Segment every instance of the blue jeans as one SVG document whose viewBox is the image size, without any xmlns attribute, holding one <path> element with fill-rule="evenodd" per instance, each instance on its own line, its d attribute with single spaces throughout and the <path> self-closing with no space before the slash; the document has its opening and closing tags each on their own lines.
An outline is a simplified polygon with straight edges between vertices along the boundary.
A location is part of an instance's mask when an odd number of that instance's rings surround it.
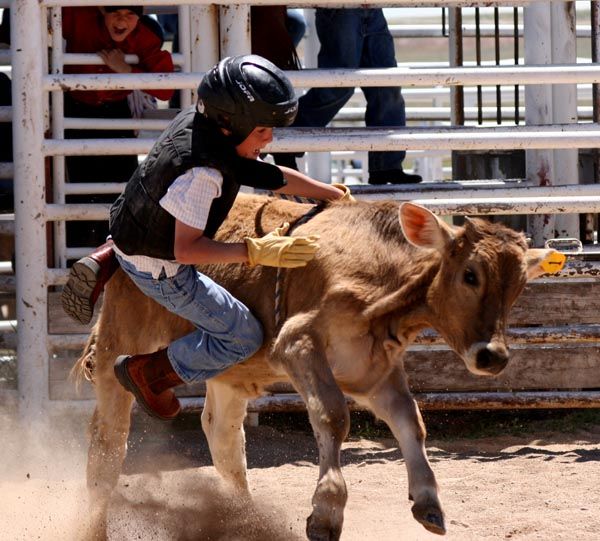
<svg viewBox="0 0 600 541">
<path fill-rule="evenodd" d="M 167 350 L 168 357 L 174 370 L 182 380 L 188 383 L 209 379 L 219 374 L 231 366 L 251 356 L 261 347 L 263 340 L 262 326 L 246 306 L 209 278 L 199 272 L 191 265 L 182 265 L 175 276 L 167 277 L 163 273 L 156 280 L 150 273 L 138 271 L 133 265 L 117 256 L 121 266 L 141 291 L 173 313 L 191 322 L 197 330 L 171 343 Z"/>
<path fill-rule="evenodd" d="M 298 47 L 298 46 L 305 34 L 307 25 L 304 15 L 301 9 L 296 9 L 288 8 L 286 18 L 286 26 L 294 47 Z"/>
<path fill-rule="evenodd" d="M 318 57 L 318 68 L 375 68 L 396 67 L 394 43 L 382 10 L 378 8 L 374 9 L 338 9 L 316 8 L 316 29 L 321 45 Z M 304 127 L 323 127 L 327 125 L 353 94 L 354 88 L 313 88 L 299 99 L 299 111 L 293 126 Z M 362 87 L 367 103 L 365 119 L 366 126 L 392 126 L 401 127 L 406 125 L 405 104 L 399 87 Z M 391 152 L 369 152 L 369 171 L 377 171 L 390 169 L 401 169 L 405 154 L 404 150 Z"/>
</svg>

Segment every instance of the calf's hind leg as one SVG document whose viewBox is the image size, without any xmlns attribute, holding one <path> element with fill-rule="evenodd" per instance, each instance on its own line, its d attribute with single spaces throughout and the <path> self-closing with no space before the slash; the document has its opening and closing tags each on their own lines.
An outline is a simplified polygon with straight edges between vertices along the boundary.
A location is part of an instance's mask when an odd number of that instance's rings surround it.
<svg viewBox="0 0 600 541">
<path fill-rule="evenodd" d="M 296 389 L 302 396 L 307 406 L 309 417 L 319 449 L 319 479 L 312 501 L 313 511 L 307 521 L 306 534 L 311 541 L 334 541 L 340 538 L 343 522 L 343 514 L 347 498 L 347 491 L 340 464 L 340 453 L 341 445 L 349 431 L 349 412 L 343 394 L 335 382 L 324 353 L 324 349 L 318 336 L 310 330 L 313 326 L 306 316 L 297 316 L 287 321 L 278 338 L 273 351 L 275 360 L 279 361 L 286 369 Z"/>
<path fill-rule="evenodd" d="M 397 358 L 396 369 L 368 396 L 368 404 L 373 413 L 386 422 L 397 439 L 407 466 L 409 489 L 409 496 L 414 502 L 412 509 L 413 517 L 428 530 L 437 534 L 445 534 L 444 516 L 439 499 L 437 483 L 427 458 L 424 444 L 425 431 L 418 405 L 411 395 L 404 370 Z M 395 355 L 396 348 L 390 343 L 385 345 L 388 355 Z"/>
<path fill-rule="evenodd" d="M 96 374 L 95 383 L 95 388 L 97 399 L 97 405 L 91 421 L 90 432 L 91 438 L 88 452 L 87 475 L 87 483 L 90 496 L 91 512 L 91 523 L 88 537 L 95 539 L 104 539 L 106 535 L 106 514 L 111 495 L 118 481 L 123 461 L 126 454 L 126 447 L 130 426 L 130 414 L 133 401 L 133 396 L 122 388 L 118 383 L 112 372 L 112 363 L 108 363 L 109 370 L 102 370 Z"/>
</svg>

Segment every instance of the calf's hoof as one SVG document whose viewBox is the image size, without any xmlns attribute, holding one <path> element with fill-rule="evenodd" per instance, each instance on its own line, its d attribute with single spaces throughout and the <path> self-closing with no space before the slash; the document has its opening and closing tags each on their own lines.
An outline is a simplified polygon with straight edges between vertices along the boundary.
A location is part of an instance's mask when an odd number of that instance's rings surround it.
<svg viewBox="0 0 600 541">
<path fill-rule="evenodd" d="M 429 531 L 439 535 L 445 535 L 446 531 L 443 511 L 439 507 L 439 506 L 433 503 L 428 503 L 424 504 L 413 504 L 412 511 L 413 517 Z"/>
<path fill-rule="evenodd" d="M 330 524 L 325 524 L 319 521 L 315 518 L 313 513 L 308 517 L 307 521 L 306 532 L 307 538 L 311 541 L 339 541 L 341 534 L 341 524 L 337 527 Z"/>
</svg>

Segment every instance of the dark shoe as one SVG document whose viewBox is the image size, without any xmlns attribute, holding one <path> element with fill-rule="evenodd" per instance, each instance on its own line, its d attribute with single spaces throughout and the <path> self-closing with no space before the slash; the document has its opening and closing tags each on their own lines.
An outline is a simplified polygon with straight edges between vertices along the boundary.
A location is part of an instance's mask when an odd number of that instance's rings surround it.
<svg viewBox="0 0 600 541">
<path fill-rule="evenodd" d="M 413 184 L 422 182 L 423 178 L 419 175 L 406 173 L 401 169 L 393 169 L 387 170 L 373 171 L 369 173 L 369 184 L 374 185 L 381 185 L 389 183 L 392 184 Z"/>
<path fill-rule="evenodd" d="M 71 267 L 68 281 L 62 291 L 61 298 L 63 309 L 71 318 L 85 325 L 89 324 L 92 318 L 95 304 L 104 287 L 119 265 L 112 248 L 114 242 L 108 241 L 91 254 L 79 260 Z"/>
<path fill-rule="evenodd" d="M 135 396 L 138 403 L 148 415 L 164 420 L 172 420 L 179 414 L 181 407 L 179 402 L 171 388 L 184 383 L 174 371 L 168 358 L 166 349 L 162 349 L 154 353 L 130 356 L 124 355 L 117 358 L 114 367 L 114 372 L 121 385 Z"/>
</svg>

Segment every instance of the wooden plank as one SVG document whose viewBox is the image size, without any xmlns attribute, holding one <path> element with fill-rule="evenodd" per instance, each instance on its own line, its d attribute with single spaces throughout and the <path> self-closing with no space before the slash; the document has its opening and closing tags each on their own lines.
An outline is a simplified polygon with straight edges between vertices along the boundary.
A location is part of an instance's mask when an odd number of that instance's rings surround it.
<svg viewBox="0 0 600 541">
<path fill-rule="evenodd" d="M 414 393 L 441 392 L 486 392 L 549 389 L 591 389 L 600 388 L 600 346 L 588 344 L 570 344 L 559 347 L 549 346 L 526 347 L 511 349 L 511 360 L 503 373 L 495 377 L 476 376 L 468 372 L 463 362 L 454 352 L 443 346 L 414 348 L 417 351 L 408 351 L 404 359 L 411 389 Z M 266 388 L 270 392 L 276 394 L 293 392 L 293 387 L 287 383 L 279 383 Z"/>
<path fill-rule="evenodd" d="M 405 359 L 406 370 L 409 376 L 411 389 L 415 392 L 482 392 L 538 390 L 558 389 L 563 390 L 592 389 L 600 388 L 600 345 L 586 344 L 570 344 L 559 347 L 553 346 L 541 346 L 513 349 L 511 360 L 505 371 L 497 377 L 476 376 L 470 373 L 455 353 L 446 348 L 438 347 L 424 347 L 419 350 L 408 352 Z M 94 398 L 93 391 L 89 383 L 84 382 L 78 394 L 73 382 L 68 379 L 68 375 L 78 356 L 74 351 L 49 360 L 50 399 L 61 400 Z M 177 392 L 178 396 L 204 396 L 206 387 L 202 384 L 180 387 Z M 291 385 L 282 383 L 269 388 L 270 392 L 285 393 L 293 391 Z"/>
<path fill-rule="evenodd" d="M 89 325 L 83 325 L 73 320 L 63 311 L 60 299 L 60 292 L 54 291 L 48 292 L 48 334 L 66 334 L 89 333 L 92 327 L 95 323 L 99 314 L 102 300 L 102 295 L 97 303 L 93 319 Z"/>
<path fill-rule="evenodd" d="M 555 392 L 509 392 L 463 393 L 417 393 L 413 395 L 421 410 L 425 410 L 504 409 L 576 408 L 600 408 L 600 391 L 581 391 L 573 392 L 557 391 Z M 281 394 L 264 396 L 248 402 L 248 412 L 256 413 L 265 412 L 278 412 L 305 411 L 306 407 L 304 401 L 297 393 Z M 201 412 L 204 406 L 204 398 L 200 397 L 182 399 L 182 410 L 186 412 Z M 346 401 L 349 409 L 353 411 L 366 409 L 347 397 Z"/>
<path fill-rule="evenodd" d="M 82 380 L 78 389 L 74 381 L 70 379 L 69 374 L 77 359 L 79 358 L 80 352 L 74 350 L 61 352 L 60 356 L 50 356 L 48 361 L 49 363 L 49 396 L 51 400 L 78 400 L 95 398 L 92 386 L 88 381 Z"/>
<path fill-rule="evenodd" d="M 575 280 L 547 282 L 533 282 L 527 285 L 523 293 L 511 311 L 509 325 L 517 327 L 522 326 L 541 325 L 600 324 L 600 282 Z M 59 292 L 50 292 L 48 297 L 49 309 L 49 334 L 65 334 L 88 333 L 96 319 L 102 299 L 99 300 L 92 323 L 86 326 L 79 324 L 68 317 L 62 309 Z"/>
<path fill-rule="evenodd" d="M 584 324 L 600 323 L 600 282 L 577 280 L 546 282 L 542 281 L 529 283 L 511 311 L 509 322 L 511 326 Z"/>
<path fill-rule="evenodd" d="M 405 366 L 410 379 L 410 388 L 416 392 L 453 391 L 496 391 L 566 389 L 583 389 L 600 388 L 600 344 L 565 344 L 560 346 L 539 346 L 512 348 L 510 361 L 503 373 L 496 377 L 475 376 L 468 371 L 461 360 L 454 352 L 444 348 L 423 348 L 419 351 L 409 351 L 405 358 Z"/>
</svg>

